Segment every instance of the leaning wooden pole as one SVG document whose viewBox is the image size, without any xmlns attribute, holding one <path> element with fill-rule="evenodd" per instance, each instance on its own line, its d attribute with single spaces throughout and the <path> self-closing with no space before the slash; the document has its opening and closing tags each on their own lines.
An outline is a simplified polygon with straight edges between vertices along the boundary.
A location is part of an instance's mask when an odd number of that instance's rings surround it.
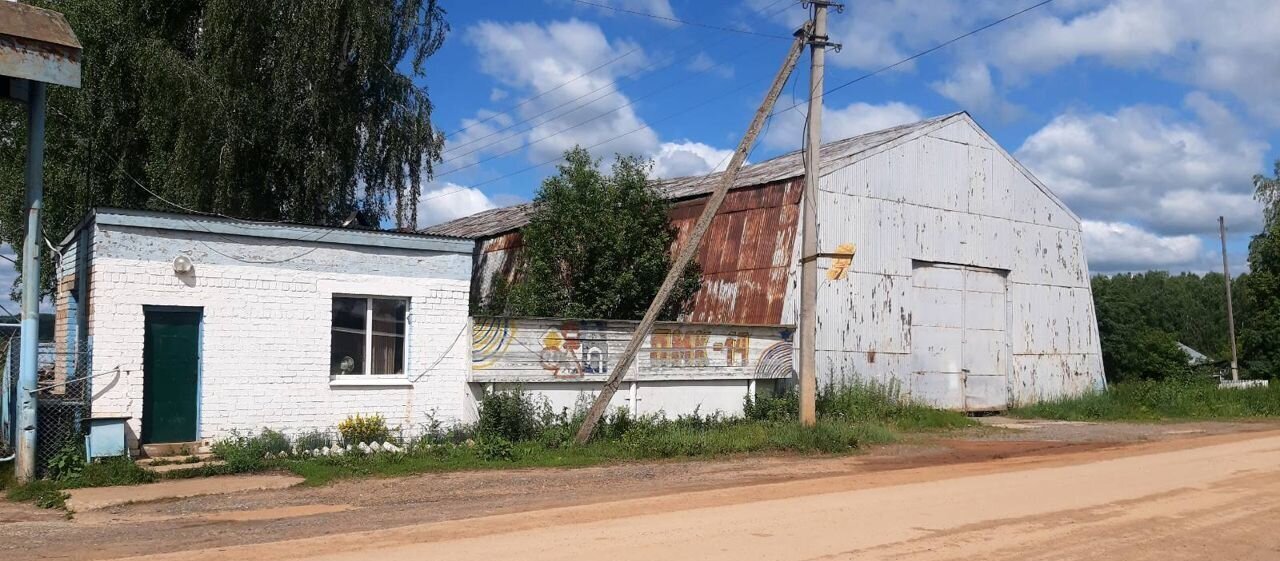
<svg viewBox="0 0 1280 561">
<path fill-rule="evenodd" d="M 763 101 L 709 199 L 691 233 L 679 252 L 662 284 L 584 420 L 576 436 L 577 443 L 584 444 L 590 439 L 635 357 L 642 343 L 648 335 L 660 312 L 665 306 L 674 287 L 699 249 L 700 243 L 727 194 L 796 63 L 809 35 L 808 25 L 797 34 Z"/>
</svg>

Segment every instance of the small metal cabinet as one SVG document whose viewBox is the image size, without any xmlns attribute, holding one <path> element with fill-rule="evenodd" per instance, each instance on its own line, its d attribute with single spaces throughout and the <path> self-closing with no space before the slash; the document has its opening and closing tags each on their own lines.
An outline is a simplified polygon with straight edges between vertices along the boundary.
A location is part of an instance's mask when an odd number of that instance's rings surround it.
<svg viewBox="0 0 1280 561">
<path fill-rule="evenodd" d="M 95 416 L 84 421 L 87 426 L 85 438 L 86 458 L 90 462 L 97 458 L 124 456 L 127 454 L 126 437 L 126 423 L 132 417 L 126 416 Z"/>
</svg>

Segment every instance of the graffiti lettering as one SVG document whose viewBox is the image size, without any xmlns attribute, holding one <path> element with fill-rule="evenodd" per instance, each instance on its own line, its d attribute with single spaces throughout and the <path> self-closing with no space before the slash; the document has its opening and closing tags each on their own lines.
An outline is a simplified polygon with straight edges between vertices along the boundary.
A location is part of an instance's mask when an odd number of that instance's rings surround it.
<svg viewBox="0 0 1280 561">
<path fill-rule="evenodd" d="M 540 364 L 543 369 L 551 372 L 553 376 L 565 378 L 579 378 L 589 374 L 606 374 L 608 369 L 608 353 L 607 342 L 602 333 L 582 329 L 578 322 L 568 321 L 559 326 L 548 329 L 542 338 L 542 348 L 539 354 Z"/>
<path fill-rule="evenodd" d="M 710 337 L 710 331 L 687 331 L 668 329 L 655 329 L 650 337 L 650 361 L 653 366 L 668 367 L 704 367 L 709 365 L 707 348 Z"/>
</svg>

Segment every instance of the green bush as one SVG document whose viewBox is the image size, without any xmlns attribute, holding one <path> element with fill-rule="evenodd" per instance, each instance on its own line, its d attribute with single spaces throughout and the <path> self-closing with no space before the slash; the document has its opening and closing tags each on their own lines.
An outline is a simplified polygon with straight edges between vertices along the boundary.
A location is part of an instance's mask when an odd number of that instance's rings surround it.
<svg viewBox="0 0 1280 561">
<path fill-rule="evenodd" d="M 212 473 L 237 473 L 262 470 L 266 467 L 267 455 L 280 456 L 292 453 L 293 447 L 288 437 L 281 433 L 270 429 L 264 429 L 258 434 L 253 436 L 243 435 L 233 431 L 231 435 L 212 443 L 211 452 L 225 462 L 227 466 L 205 471 Z"/>
<path fill-rule="evenodd" d="M 344 419 L 338 426 L 338 430 L 342 438 L 343 444 L 352 445 L 362 443 L 384 442 L 390 439 L 390 430 L 387 426 L 384 418 L 378 414 L 363 416 L 357 414 Z"/>
<path fill-rule="evenodd" d="M 511 442 L 501 437 L 495 436 L 487 436 L 480 439 L 476 444 L 475 449 L 478 456 L 482 459 L 488 461 L 510 461 L 514 459 L 514 446 Z"/>
<path fill-rule="evenodd" d="M 294 449 L 299 453 L 306 451 L 330 447 L 332 444 L 332 440 L 327 433 L 317 431 L 313 431 L 301 434 L 294 439 Z"/>
<path fill-rule="evenodd" d="M 543 413 L 549 413 L 550 406 L 545 404 L 545 411 L 540 410 L 533 402 L 532 398 L 520 388 L 490 392 L 483 396 L 479 409 L 479 420 L 475 431 L 479 438 L 501 438 L 511 442 L 519 442 L 536 439 L 542 429 L 540 421 Z"/>
<path fill-rule="evenodd" d="M 45 470 L 45 476 L 50 479 L 58 481 L 67 481 L 80 476 L 86 464 L 86 455 L 83 438 L 79 435 L 74 435 L 65 441 L 55 454 L 46 461 Z"/>
<path fill-rule="evenodd" d="M 797 392 L 793 390 L 779 394 L 749 395 L 744 398 L 744 415 L 747 419 L 763 421 L 783 421 L 796 420 L 798 416 L 799 404 Z"/>
</svg>

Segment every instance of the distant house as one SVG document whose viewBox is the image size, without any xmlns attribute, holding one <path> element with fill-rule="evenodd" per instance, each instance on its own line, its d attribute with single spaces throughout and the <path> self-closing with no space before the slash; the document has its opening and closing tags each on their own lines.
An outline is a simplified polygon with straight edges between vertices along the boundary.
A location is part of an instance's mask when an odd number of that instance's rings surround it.
<svg viewBox="0 0 1280 561">
<path fill-rule="evenodd" d="M 1195 366 L 1208 363 L 1212 361 L 1208 356 L 1180 342 L 1177 342 L 1177 346 L 1188 356 L 1188 364 Z"/>
<path fill-rule="evenodd" d="M 710 228 L 697 257 L 704 282 L 684 320 L 725 325 L 789 325 L 797 323 L 802 204 L 816 206 L 819 261 L 817 364 L 819 381 L 847 378 L 896 383 L 915 398 L 945 408 L 974 411 L 1005 409 L 1014 404 L 1074 394 L 1105 384 L 1079 217 L 964 113 L 956 113 L 823 144 L 819 191 L 805 194 L 803 157 L 798 151 L 744 167 Z M 428 228 L 424 232 L 475 239 L 472 290 L 481 301 L 488 299 L 495 277 L 512 277 L 522 247 L 521 232 L 534 207 L 526 204 L 483 212 Z M 721 175 L 660 180 L 655 187 L 673 202 L 670 218 L 683 244 Z M 642 400 L 645 388 L 632 389 Z"/>
<path fill-rule="evenodd" d="M 430 235 L 242 221 L 204 216 L 102 209 L 94 212 L 61 243 L 56 302 L 59 346 L 71 350 L 59 367 L 91 375 L 93 415 L 129 415 L 130 444 L 192 442 L 224 435 L 233 430 L 330 430 L 351 413 L 382 414 L 392 426 L 415 427 L 435 416 L 444 420 L 468 418 L 469 325 L 467 311 L 472 242 Z"/>
</svg>

